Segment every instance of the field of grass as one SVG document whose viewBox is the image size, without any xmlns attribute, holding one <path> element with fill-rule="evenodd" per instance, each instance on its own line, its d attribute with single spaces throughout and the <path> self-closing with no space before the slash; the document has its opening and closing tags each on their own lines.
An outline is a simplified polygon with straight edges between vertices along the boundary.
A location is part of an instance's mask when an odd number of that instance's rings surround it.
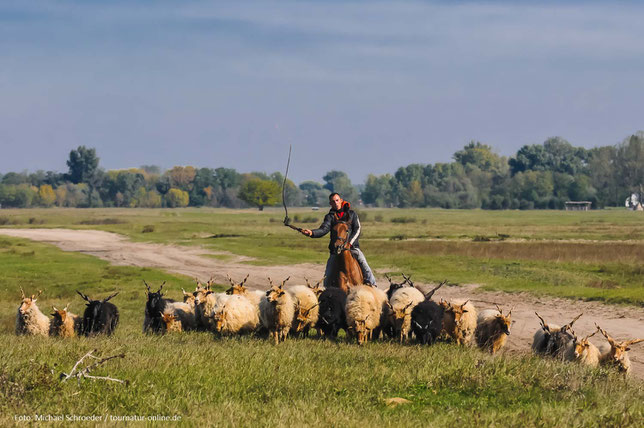
<svg viewBox="0 0 644 428">
<path fill-rule="evenodd" d="M 180 298 L 180 287 L 190 287 L 193 280 L 148 269 L 112 266 L 93 257 L 63 252 L 50 246 L 19 239 L 0 237 L 0 266 L 2 274 L 0 301 L 0 339 L 9 344 L 0 348 L 0 425 L 22 425 L 15 418 L 26 415 L 121 417 L 126 416 L 151 416 L 180 417 L 181 426 L 223 425 L 228 426 L 452 426 L 457 423 L 484 426 L 638 426 L 644 417 L 644 384 L 634 378 L 626 382 L 614 373 L 520 355 L 489 356 L 475 349 L 464 349 L 443 343 L 429 348 L 381 341 L 362 347 L 346 342 L 332 343 L 311 338 L 288 341 L 275 347 L 270 341 L 252 337 L 220 339 L 204 332 L 150 337 L 141 333 L 145 295 L 141 279 L 155 285 L 166 279 L 170 297 Z M 41 287 L 45 293 L 37 300 L 42 311 L 71 302 L 71 309 L 81 313 L 84 304 L 73 290 L 79 289 L 94 297 L 103 297 L 118 289 L 121 293 L 111 301 L 119 306 L 122 320 L 113 337 L 61 339 L 13 336 L 13 324 L 20 296 L 19 285 L 30 293 Z M 102 356 L 124 353 L 126 358 L 111 361 L 92 373 L 129 381 L 127 386 L 102 381 L 60 382 L 59 377 L 90 349 L 98 349 Z M 398 396 L 411 402 L 393 408 L 385 401 Z"/>
<path fill-rule="evenodd" d="M 488 289 L 545 293 L 555 296 L 644 305 L 644 217 L 641 213 L 617 209 L 586 212 L 544 211 L 502 211 L 415 209 L 361 210 L 363 230 L 361 246 L 373 268 L 411 274 L 419 281 L 438 281 L 446 278 L 455 283 L 478 283 Z M 80 229 L 97 229 L 122 233 L 134 240 L 202 246 L 213 250 L 254 257 L 253 264 L 290 264 L 302 262 L 325 263 L 327 239 L 312 240 L 282 226 L 283 211 L 278 209 L 254 210 L 199 209 L 167 210 L 129 209 L 45 209 L 0 211 L 0 227 L 68 227 Z M 296 208 L 290 214 L 299 226 L 316 228 L 324 213 Z"/>
</svg>

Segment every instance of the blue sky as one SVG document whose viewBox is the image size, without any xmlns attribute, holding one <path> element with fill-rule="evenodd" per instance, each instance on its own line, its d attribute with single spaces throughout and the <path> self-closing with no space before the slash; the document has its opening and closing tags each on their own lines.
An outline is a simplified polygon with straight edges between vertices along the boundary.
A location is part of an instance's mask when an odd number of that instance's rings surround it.
<svg viewBox="0 0 644 428">
<path fill-rule="evenodd" d="M 330 169 L 346 170 L 355 183 L 362 183 L 368 173 L 392 173 L 401 165 L 450 161 L 452 154 L 473 139 L 492 145 L 500 154 L 511 155 L 524 144 L 540 143 L 550 136 L 563 136 L 573 144 L 588 147 L 613 144 L 644 127 L 641 104 L 644 97 L 644 6 L 636 2 L 540 2 L 269 1 L 217 2 L 189 1 L 0 1 L 0 171 L 66 170 L 65 161 L 70 150 L 80 145 L 95 147 L 105 169 L 127 168 L 144 164 L 231 167 L 243 172 L 284 170 L 289 143 L 293 145 L 292 178 L 298 182 L 309 179 L 318 181 Z"/>
</svg>

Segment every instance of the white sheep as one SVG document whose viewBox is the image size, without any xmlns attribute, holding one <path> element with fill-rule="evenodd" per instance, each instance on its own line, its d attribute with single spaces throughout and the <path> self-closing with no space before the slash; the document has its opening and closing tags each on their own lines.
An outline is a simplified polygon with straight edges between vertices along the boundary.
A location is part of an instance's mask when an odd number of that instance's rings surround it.
<svg viewBox="0 0 644 428">
<path fill-rule="evenodd" d="M 411 314 L 415 306 L 424 301 L 426 296 L 413 286 L 400 288 L 394 291 L 389 301 L 391 308 L 393 325 L 395 334 L 399 339 L 401 344 L 404 339 L 408 339 L 411 331 Z"/>
<path fill-rule="evenodd" d="M 240 295 L 244 296 L 250 300 L 252 304 L 256 306 L 259 314 L 259 303 L 262 298 L 265 297 L 265 292 L 260 290 L 250 290 L 246 287 L 244 285 L 250 275 L 246 276 L 244 280 L 240 283 L 235 282 L 227 275 L 228 279 L 232 286 L 227 290 L 226 289 L 226 294 L 231 295 Z"/>
<path fill-rule="evenodd" d="M 197 325 L 202 329 L 213 331 L 215 327 L 213 317 L 212 319 L 212 314 L 219 311 L 225 302 L 230 296 L 224 293 L 215 293 L 209 290 L 203 293 L 196 293 L 195 300 L 195 316 Z"/>
<path fill-rule="evenodd" d="M 293 296 L 283 288 L 284 284 L 288 281 L 289 277 L 278 286 L 274 285 L 271 279 L 268 279 L 271 287 L 266 293 L 266 296 L 262 298 L 259 305 L 260 311 L 260 319 L 261 323 L 269 332 L 274 339 L 275 344 L 285 340 L 287 337 L 292 325 L 295 311 Z"/>
<path fill-rule="evenodd" d="M 212 316 L 215 326 L 215 331 L 222 335 L 230 335 L 248 333 L 256 331 L 259 325 L 259 320 L 256 308 L 246 296 L 236 295 L 228 295 L 225 301 L 219 300 L 222 304 L 213 309 Z"/>
<path fill-rule="evenodd" d="M 472 344 L 477 324 L 477 312 L 473 304 L 468 300 L 456 299 L 449 302 L 442 299 L 440 303 L 444 310 L 443 321 L 443 333 L 447 336 L 456 341 L 458 345 L 467 344 Z"/>
<path fill-rule="evenodd" d="M 497 309 L 487 309 L 479 313 L 477 320 L 477 326 L 475 332 L 476 343 L 482 349 L 488 350 L 490 353 L 494 354 L 504 346 L 510 333 L 511 322 L 511 309 L 507 315 L 503 315 L 501 310 L 497 304 Z"/>
<path fill-rule="evenodd" d="M 16 335 L 38 335 L 49 336 L 50 321 L 48 317 L 40 311 L 36 303 L 37 299 L 43 291 L 39 291 L 38 295 L 31 295 L 31 297 L 26 297 L 22 288 L 20 288 L 22 296 L 22 301 L 17 313 L 16 319 L 15 330 Z"/>
<path fill-rule="evenodd" d="M 373 335 L 378 336 L 383 321 L 388 315 L 387 296 L 383 291 L 371 286 L 361 285 L 352 288 L 347 298 L 345 309 L 348 329 L 351 334 L 356 336 L 357 342 L 361 345 L 367 342 Z"/>
<path fill-rule="evenodd" d="M 290 292 L 294 299 L 295 311 L 293 323 L 291 332 L 297 334 L 301 334 L 305 337 L 308 336 L 309 328 L 315 328 L 319 314 L 319 303 L 318 298 L 313 290 L 308 286 L 290 286 L 287 291 Z"/>
<path fill-rule="evenodd" d="M 80 330 L 82 322 L 82 318 L 68 311 L 69 304 L 60 310 L 53 306 L 52 318 L 50 321 L 49 334 L 50 336 L 69 337 L 74 337 Z"/>
<path fill-rule="evenodd" d="M 628 353 L 631 345 L 642 342 L 644 341 L 644 339 L 637 339 L 618 342 L 608 335 L 606 331 L 597 326 L 597 328 L 604 336 L 607 340 L 609 344 L 602 344 L 599 348 L 600 356 L 599 363 L 602 365 L 615 367 L 626 376 L 631 372 L 631 362 Z"/>
<path fill-rule="evenodd" d="M 181 324 L 182 328 L 182 331 L 186 331 L 195 330 L 197 327 L 197 323 L 195 311 L 195 306 L 185 302 L 169 302 L 166 307 L 166 312 L 175 315 L 175 321 Z"/>
</svg>

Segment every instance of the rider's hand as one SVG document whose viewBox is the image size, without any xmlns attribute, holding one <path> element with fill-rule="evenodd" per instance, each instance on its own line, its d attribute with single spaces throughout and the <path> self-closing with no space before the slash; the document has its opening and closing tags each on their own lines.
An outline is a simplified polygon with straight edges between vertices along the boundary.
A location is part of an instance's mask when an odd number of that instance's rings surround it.
<svg viewBox="0 0 644 428">
<path fill-rule="evenodd" d="M 309 229 L 304 229 L 300 232 L 303 234 L 307 236 L 312 236 L 312 231 Z"/>
</svg>

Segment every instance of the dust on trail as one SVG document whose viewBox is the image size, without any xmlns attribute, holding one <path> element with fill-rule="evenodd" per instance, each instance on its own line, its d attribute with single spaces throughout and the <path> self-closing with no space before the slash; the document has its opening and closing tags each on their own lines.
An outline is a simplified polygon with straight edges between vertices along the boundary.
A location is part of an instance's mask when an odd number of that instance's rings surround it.
<svg viewBox="0 0 644 428">
<path fill-rule="evenodd" d="M 238 281 L 250 273 L 247 285 L 254 288 L 266 289 L 268 276 L 280 280 L 290 276 L 290 284 L 304 283 L 304 277 L 317 280 L 323 276 L 324 264 L 300 264 L 284 266 L 256 266 L 243 263 L 249 258 L 229 254 L 224 261 L 212 256 L 226 254 L 213 252 L 197 247 L 184 247 L 171 245 L 133 242 L 122 236 L 114 233 L 92 230 L 46 229 L 0 229 L 0 235 L 19 237 L 52 244 L 65 251 L 72 251 L 92 255 L 108 261 L 112 264 L 155 268 L 204 280 L 213 277 L 217 283 L 227 283 L 226 273 Z M 617 339 L 644 338 L 644 308 L 632 306 L 616 306 L 599 303 L 532 295 L 527 293 L 510 293 L 483 291 L 475 284 L 452 287 L 444 286 L 435 295 L 434 299 L 459 297 L 470 298 L 478 310 L 493 308 L 496 302 L 506 311 L 513 307 L 512 316 L 514 322 L 508 342 L 508 353 L 529 352 L 533 334 L 540 326 L 534 312 L 538 312 L 547 322 L 563 325 L 580 313 L 585 314 L 574 324 L 574 329 L 580 337 L 594 331 L 595 322 Z M 644 379 L 644 344 L 634 345 L 630 353 L 634 376 Z M 378 280 L 381 287 L 385 287 L 387 281 L 378 274 Z M 326 257 L 325 248 L 320 249 L 321 262 Z M 605 340 L 596 335 L 594 341 L 597 345 Z M 427 284 L 416 284 L 421 288 L 430 286 Z"/>
</svg>

